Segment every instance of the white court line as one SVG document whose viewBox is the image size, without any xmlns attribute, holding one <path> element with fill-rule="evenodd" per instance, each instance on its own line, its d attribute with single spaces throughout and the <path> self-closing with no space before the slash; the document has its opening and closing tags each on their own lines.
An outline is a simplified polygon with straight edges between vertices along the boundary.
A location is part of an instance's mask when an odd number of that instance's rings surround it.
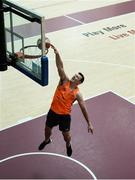
<svg viewBox="0 0 135 180">
<path fill-rule="evenodd" d="M 106 90 L 108 91 L 105 91 L 99 94 L 92 96 L 89 97 L 84 99 L 85 101 L 99 96 L 110 92 L 116 95 L 130 103 L 134 105 L 135 105 L 135 103 L 131 102 L 130 99 L 135 98 L 135 96 L 125 97 L 121 95 L 120 95 L 114 91 L 110 90 Z M 76 104 L 77 104 L 77 102 L 73 103 Z"/>
<path fill-rule="evenodd" d="M 135 103 L 131 102 L 130 99 L 135 97 L 135 96 L 128 97 L 126 98 L 123 96 L 113 91 L 110 91 L 121 98 L 134 105 L 135 105 Z"/>
<path fill-rule="evenodd" d="M 100 93 L 102 94 L 96 94 L 98 95 L 91 96 L 87 98 L 85 98 L 85 101 L 99 96 L 107 93 L 111 92 L 116 95 L 125 100 L 134 105 L 135 105 L 135 103 L 131 102 L 130 99 L 135 98 L 135 96 L 125 97 L 119 94 L 114 91 L 110 90 L 107 90 L 107 91 Z M 77 104 L 77 102 L 74 103 Z"/>
<path fill-rule="evenodd" d="M 21 119 L 16 122 L 21 123 L 28 121 L 29 121 L 33 118 L 29 116 L 30 117 L 27 117 L 23 119 Z"/>
<path fill-rule="evenodd" d="M 119 64 L 111 63 L 101 62 L 103 61 L 99 62 L 101 61 L 92 62 L 88 60 L 79 60 L 75 61 L 75 60 L 66 59 L 63 61 L 68 62 L 72 62 L 77 63 L 75 62 L 83 63 L 96 64 L 100 64 L 112 66 L 117 66 L 123 68 L 135 69 L 135 67 L 132 66 Z"/>
<path fill-rule="evenodd" d="M 33 152 L 31 153 L 27 153 L 19 154 L 5 158 L 5 159 L 0 160 L 0 163 L 10 160 L 16 158 L 24 156 L 35 155 L 48 155 L 60 157 L 70 160 L 78 164 L 84 168 L 93 178 L 93 179 L 97 180 L 97 179 L 94 173 L 85 165 L 79 161 L 70 157 L 68 157 L 60 154 L 45 152 Z"/>
<path fill-rule="evenodd" d="M 41 114 L 41 116 L 33 117 L 29 118 L 31 117 L 26 118 L 22 120 L 18 120 L 15 124 L 8 126 L 5 128 L 0 129 L 0 132 L 8 129 L 14 127 L 18 125 L 20 125 L 27 122 L 34 120 L 34 119 L 42 116 Z M 43 114 L 43 115 L 47 115 L 45 114 L 47 113 Z"/>
<path fill-rule="evenodd" d="M 64 15 L 64 17 L 66 17 L 74 21 L 78 22 L 83 25 L 86 23 L 83 22 L 78 20 L 67 15 Z"/>
</svg>

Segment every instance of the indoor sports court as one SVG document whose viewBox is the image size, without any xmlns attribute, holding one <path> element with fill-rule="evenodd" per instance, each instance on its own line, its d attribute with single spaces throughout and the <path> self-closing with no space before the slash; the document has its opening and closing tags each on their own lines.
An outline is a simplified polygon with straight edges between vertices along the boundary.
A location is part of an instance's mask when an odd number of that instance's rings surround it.
<svg viewBox="0 0 135 180">
<path fill-rule="evenodd" d="M 135 0 L 50 0 L 2 0 L 4 10 L 3 14 L 6 49 L 6 54 L 8 63 L 7 70 L 0 72 L 0 133 L 0 178 L 3 179 L 135 179 L 135 130 L 135 56 Z M 90 119 L 94 127 L 94 131 L 93 135 L 87 132 L 87 125 L 79 107 L 78 103 L 74 103 L 71 114 L 72 119 L 71 124 L 72 143 L 73 153 L 71 157 L 66 156 L 66 149 L 64 140 L 57 126 L 53 130 L 52 139 L 52 143 L 47 145 L 41 152 L 37 148 L 44 138 L 44 130 L 46 115 L 49 109 L 54 93 L 59 81 L 55 60 L 55 56 L 53 51 L 50 47 L 47 52 L 44 46 L 45 37 L 49 38 L 50 42 L 59 50 L 64 66 L 65 72 L 70 78 L 75 74 L 79 72 L 83 73 L 85 77 L 84 83 L 79 86 L 80 92 L 82 93 L 85 100 Z M 20 53 L 29 54 L 29 58 L 16 56 L 14 55 L 19 52 Z M 41 43 L 41 49 L 37 48 L 39 40 Z M 4 65 L 1 59 L 0 65 Z M 3 50 L 2 42 L 0 48 Z"/>
</svg>

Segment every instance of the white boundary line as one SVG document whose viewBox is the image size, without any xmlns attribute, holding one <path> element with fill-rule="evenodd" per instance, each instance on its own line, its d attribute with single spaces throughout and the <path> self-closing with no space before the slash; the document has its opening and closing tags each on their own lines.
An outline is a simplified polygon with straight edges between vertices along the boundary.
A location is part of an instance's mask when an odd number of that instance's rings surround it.
<svg viewBox="0 0 135 180">
<path fill-rule="evenodd" d="M 119 94 L 114 91 L 110 90 L 106 90 L 108 91 L 104 91 L 101 93 L 93 96 L 89 96 L 91 97 L 84 99 L 87 100 L 88 100 L 99 96 L 110 92 L 116 95 L 125 100 L 131 104 L 135 105 L 135 103 L 132 102 L 128 99 L 135 98 L 135 96 L 133 96 L 127 97 L 127 98 Z"/>
<path fill-rule="evenodd" d="M 24 121 L 20 120 L 18 121 L 14 124 L 10 126 L 8 126 L 5 128 L 0 129 L 0 132 L 5 130 L 16 126 L 27 122 L 31 121 L 35 119 L 35 117 L 31 117 L 31 120 L 29 117 L 28 120 L 24 120 L 26 121 L 22 120 Z M 27 119 L 26 117 L 25 119 Z M 40 116 L 39 115 L 39 117 L 40 117 Z M 37 118 L 38 118 L 38 117 L 37 116 Z"/>
<path fill-rule="evenodd" d="M 60 154 L 45 152 L 34 152 L 30 153 L 27 153 L 19 154 L 12 156 L 9 157 L 4 159 L 0 160 L 0 163 L 10 160 L 16 158 L 24 156 L 35 155 L 48 155 L 60 157 L 70 160 L 78 164 L 84 168 L 93 178 L 93 179 L 97 180 L 97 179 L 94 173 L 85 165 L 79 161 L 70 157 L 68 157 Z"/>
<path fill-rule="evenodd" d="M 133 96 L 127 97 L 127 98 L 111 90 L 106 90 L 108 91 L 105 91 L 99 94 L 92 96 L 88 97 L 90 98 L 85 98 L 85 101 L 99 96 L 110 92 L 116 95 L 130 103 L 134 105 L 135 105 L 135 103 L 131 102 L 130 99 L 135 98 L 135 96 Z M 77 103 L 76 101 L 75 105 Z"/>
<path fill-rule="evenodd" d="M 85 60 L 79 60 L 75 61 L 75 60 L 66 59 L 63 61 L 68 62 L 72 62 L 77 63 L 75 62 L 83 63 L 96 64 L 100 64 L 112 66 L 117 66 L 123 68 L 135 69 L 135 67 L 128 65 L 117 64 L 113 63 L 108 63 L 104 62 L 100 61 L 102 62 L 98 61 L 94 62 L 93 60 L 93 62 L 88 60 L 83 59 Z"/>
<path fill-rule="evenodd" d="M 109 91 L 111 92 L 123 99 L 132 104 L 135 105 L 135 103 L 132 102 L 128 99 L 134 98 L 135 96 L 128 97 L 126 98 L 123 96 L 113 91 Z"/>
<path fill-rule="evenodd" d="M 64 15 L 64 17 L 65 17 L 72 20 L 77 22 L 83 25 L 86 23 L 83 22 L 78 20 L 67 15 Z"/>
</svg>

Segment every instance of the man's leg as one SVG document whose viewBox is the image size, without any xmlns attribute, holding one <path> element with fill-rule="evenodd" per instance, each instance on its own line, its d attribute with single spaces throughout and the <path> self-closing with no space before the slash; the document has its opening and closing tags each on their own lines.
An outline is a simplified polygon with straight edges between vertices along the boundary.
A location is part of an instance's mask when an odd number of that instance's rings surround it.
<svg viewBox="0 0 135 180">
<path fill-rule="evenodd" d="M 45 130 L 45 139 L 40 145 L 38 149 L 41 150 L 48 144 L 52 142 L 52 139 L 51 141 L 50 137 L 52 133 L 52 128 L 51 128 L 46 125 Z"/>
<path fill-rule="evenodd" d="M 62 133 L 65 141 L 66 142 L 67 154 L 69 156 L 73 155 L 72 154 L 71 140 L 71 135 L 70 131 L 66 132 L 63 131 Z"/>
<path fill-rule="evenodd" d="M 49 142 L 47 141 L 49 140 L 52 133 L 52 128 L 51 128 L 46 125 L 45 130 L 45 142 Z"/>
</svg>

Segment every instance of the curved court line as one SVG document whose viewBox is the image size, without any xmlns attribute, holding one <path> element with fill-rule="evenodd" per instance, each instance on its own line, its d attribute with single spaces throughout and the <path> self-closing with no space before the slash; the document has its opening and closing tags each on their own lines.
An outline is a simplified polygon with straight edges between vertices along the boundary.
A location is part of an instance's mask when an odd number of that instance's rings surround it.
<svg viewBox="0 0 135 180">
<path fill-rule="evenodd" d="M 16 158 L 24 156 L 35 155 L 48 155 L 60 157 L 70 160 L 78 164 L 84 168 L 93 178 L 94 180 L 98 180 L 97 179 L 94 173 L 85 165 L 79 161 L 70 157 L 68 157 L 60 154 L 45 152 L 33 152 L 31 153 L 27 153 L 19 154 L 12 156 L 9 157 L 4 159 L 0 160 L 0 163 L 10 160 Z"/>
</svg>

